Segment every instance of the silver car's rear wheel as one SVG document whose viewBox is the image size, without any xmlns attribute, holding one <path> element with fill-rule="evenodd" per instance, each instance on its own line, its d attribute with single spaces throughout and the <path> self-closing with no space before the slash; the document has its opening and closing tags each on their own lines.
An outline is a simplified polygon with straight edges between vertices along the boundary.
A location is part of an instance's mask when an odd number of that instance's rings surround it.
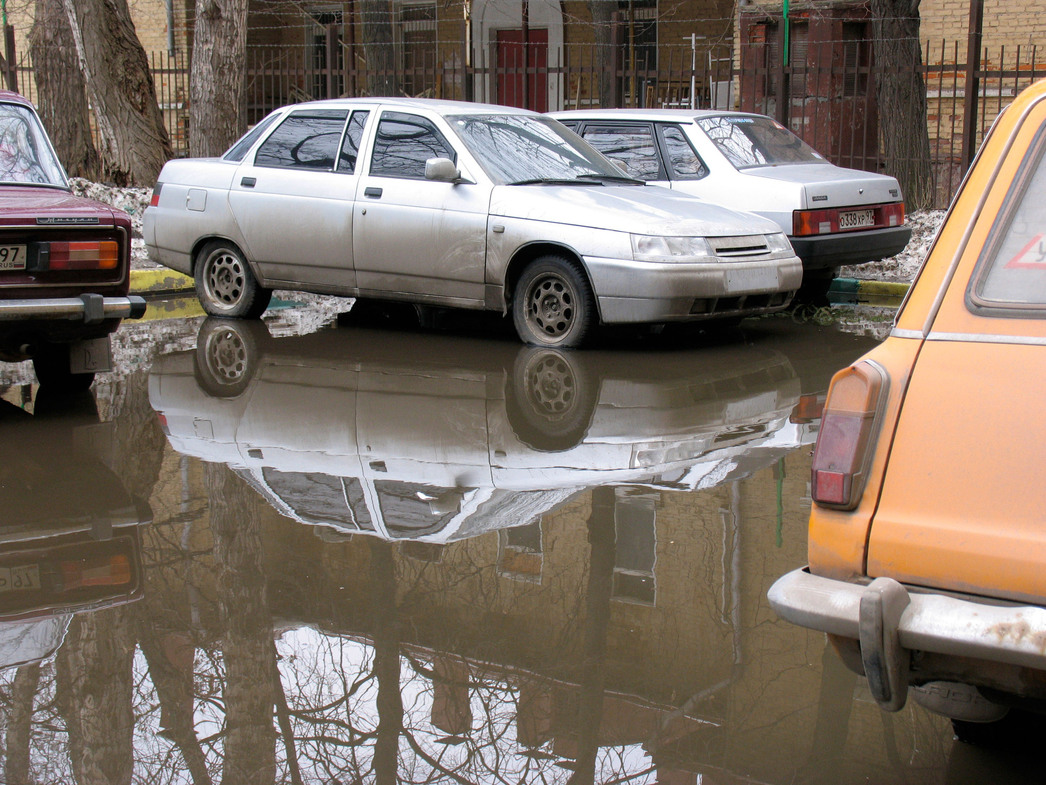
<svg viewBox="0 0 1046 785">
<path fill-rule="evenodd" d="M 245 259 L 236 247 L 226 242 L 214 242 L 205 246 L 199 253 L 195 271 L 195 288 L 204 309 L 208 314 L 215 316 L 246 318 L 256 318 L 265 311 L 271 298 L 271 290 L 259 286 Z"/>
<path fill-rule="evenodd" d="M 513 300 L 513 318 L 516 331 L 526 344 L 567 348 L 580 346 L 588 336 L 595 316 L 595 304 L 590 284 L 579 268 L 560 256 L 551 255 L 538 258 L 525 269 L 518 283 Z"/>
</svg>

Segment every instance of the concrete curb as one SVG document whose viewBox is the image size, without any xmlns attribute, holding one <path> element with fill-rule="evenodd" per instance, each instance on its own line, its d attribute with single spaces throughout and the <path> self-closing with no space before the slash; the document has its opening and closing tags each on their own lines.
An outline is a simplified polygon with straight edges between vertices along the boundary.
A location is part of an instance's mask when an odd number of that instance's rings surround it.
<svg viewBox="0 0 1046 785">
<path fill-rule="evenodd" d="M 192 278 L 170 269 L 160 268 L 161 269 L 132 270 L 130 276 L 130 290 L 132 294 L 147 295 L 163 295 L 188 292 L 194 291 L 194 282 Z"/>
<path fill-rule="evenodd" d="M 907 294 L 910 284 L 906 283 L 847 278 L 835 278 L 832 283 L 829 291 L 829 295 L 847 296 L 877 298 L 902 298 Z"/>
</svg>

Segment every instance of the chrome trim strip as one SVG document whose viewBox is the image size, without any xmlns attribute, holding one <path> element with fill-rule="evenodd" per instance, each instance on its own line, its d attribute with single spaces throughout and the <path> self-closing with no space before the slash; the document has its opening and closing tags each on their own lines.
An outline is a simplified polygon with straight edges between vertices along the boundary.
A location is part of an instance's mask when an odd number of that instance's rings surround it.
<svg viewBox="0 0 1046 785">
<path fill-rule="evenodd" d="M 1046 345 L 1046 337 L 1014 336 L 1009 336 L 986 334 L 961 333 L 933 332 L 926 339 L 931 341 L 952 342 L 987 343 L 996 344 L 1030 345 Z"/>
<path fill-rule="evenodd" d="M 24 299 L 0 301 L 0 321 L 67 320 L 83 320 L 87 318 L 88 306 L 84 299 L 72 297 L 70 298 Z M 141 297 L 106 297 L 101 300 L 102 319 L 119 318 L 135 318 L 140 317 L 144 301 Z"/>
<path fill-rule="evenodd" d="M 919 339 L 923 338 L 923 333 L 917 330 L 903 329 L 899 329 L 895 327 L 890 331 L 890 337 L 894 337 L 908 339 Z"/>
</svg>

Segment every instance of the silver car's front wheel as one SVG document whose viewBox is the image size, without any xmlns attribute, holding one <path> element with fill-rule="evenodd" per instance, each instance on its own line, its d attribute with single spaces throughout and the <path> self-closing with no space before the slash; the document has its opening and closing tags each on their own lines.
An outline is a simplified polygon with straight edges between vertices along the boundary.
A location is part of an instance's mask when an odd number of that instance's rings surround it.
<svg viewBox="0 0 1046 785">
<path fill-rule="evenodd" d="M 513 300 L 513 319 L 516 330 L 522 340 L 529 344 L 567 348 L 580 346 L 588 336 L 595 316 L 595 305 L 590 284 L 579 268 L 560 256 L 551 255 L 538 258 L 525 269 L 518 283 Z"/>
<path fill-rule="evenodd" d="M 244 257 L 232 244 L 224 242 L 215 242 L 207 245 L 200 251 L 195 271 L 195 288 L 204 309 L 208 314 L 215 316 L 246 318 L 256 318 L 265 311 L 271 298 L 271 290 L 259 286 Z"/>
</svg>

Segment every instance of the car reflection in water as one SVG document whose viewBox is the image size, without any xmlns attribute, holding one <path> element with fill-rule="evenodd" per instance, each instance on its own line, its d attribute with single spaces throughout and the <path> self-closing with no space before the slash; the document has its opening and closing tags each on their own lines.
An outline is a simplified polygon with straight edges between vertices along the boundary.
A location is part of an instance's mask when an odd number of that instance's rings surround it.
<svg viewBox="0 0 1046 785">
<path fill-rule="evenodd" d="M 620 485 L 697 490 L 751 473 L 816 436 L 816 420 L 792 416 L 800 405 L 801 383 L 787 356 L 773 349 L 738 344 L 695 351 L 579 353 L 446 336 L 342 328 L 293 338 L 271 339 L 262 324 L 210 318 L 200 329 L 197 351 L 161 357 L 150 377 L 150 401 L 161 417 L 170 442 L 178 452 L 233 467 L 284 516 L 344 533 L 357 532 L 395 539 L 448 542 L 530 522 L 591 485 Z"/>
<path fill-rule="evenodd" d="M 138 600 L 142 591 L 142 567 L 139 524 L 152 522 L 147 504 L 131 496 L 105 460 L 110 440 L 108 424 L 99 424 L 93 398 L 87 393 L 71 399 L 45 400 L 41 391 L 34 401 L 27 386 L 7 391 L 35 406 L 33 416 L 7 401 L 0 401 L 0 506 L 4 511 L 0 532 L 0 670 L 48 658 L 61 644 L 73 614 Z"/>
</svg>

